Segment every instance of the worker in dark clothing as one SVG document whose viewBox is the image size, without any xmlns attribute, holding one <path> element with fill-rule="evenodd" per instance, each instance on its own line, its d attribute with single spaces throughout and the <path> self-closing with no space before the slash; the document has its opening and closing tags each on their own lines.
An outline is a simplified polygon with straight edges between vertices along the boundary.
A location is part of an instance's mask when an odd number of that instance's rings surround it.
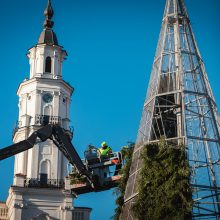
<svg viewBox="0 0 220 220">
<path fill-rule="evenodd" d="M 110 148 L 107 143 L 104 141 L 103 143 L 102 141 L 101 148 L 99 148 L 101 158 L 102 157 L 108 157 L 112 152 L 111 146 Z"/>
</svg>

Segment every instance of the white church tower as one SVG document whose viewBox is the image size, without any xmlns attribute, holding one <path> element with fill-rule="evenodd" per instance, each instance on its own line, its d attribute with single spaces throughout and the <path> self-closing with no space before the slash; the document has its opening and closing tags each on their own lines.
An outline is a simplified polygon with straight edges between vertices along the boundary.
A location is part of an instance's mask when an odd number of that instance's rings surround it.
<svg viewBox="0 0 220 220">
<path fill-rule="evenodd" d="M 29 49 L 28 55 L 30 66 L 30 76 L 20 84 L 17 93 L 19 100 L 19 114 L 18 125 L 13 137 L 13 142 L 16 143 L 25 139 L 42 126 L 49 123 L 54 124 L 58 124 L 68 132 L 71 137 L 72 135 L 69 125 L 70 119 L 69 118 L 71 96 L 74 89 L 62 79 L 62 65 L 67 55 L 66 51 L 58 43 L 56 35 L 52 29 L 53 25 L 52 17 L 54 13 L 51 4 L 50 0 L 48 0 L 48 5 L 44 12 L 46 18 L 44 24 L 44 28 L 39 38 L 37 45 Z M 67 173 L 67 167 L 68 161 L 53 143 L 51 140 L 42 143 L 38 143 L 31 149 L 15 156 L 14 178 L 13 185 L 10 189 L 7 203 L 9 210 L 9 220 L 54 219 L 68 220 L 72 219 L 72 215 L 73 205 L 72 207 L 73 198 L 69 191 L 65 189 L 64 184 Z"/>
</svg>

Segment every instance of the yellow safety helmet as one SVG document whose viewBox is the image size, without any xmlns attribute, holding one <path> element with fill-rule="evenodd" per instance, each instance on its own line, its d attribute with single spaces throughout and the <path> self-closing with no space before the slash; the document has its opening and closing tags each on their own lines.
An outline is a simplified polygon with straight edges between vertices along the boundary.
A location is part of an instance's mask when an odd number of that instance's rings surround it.
<svg viewBox="0 0 220 220">
<path fill-rule="evenodd" d="M 102 147 L 107 147 L 108 145 L 104 140 L 101 144 Z"/>
</svg>

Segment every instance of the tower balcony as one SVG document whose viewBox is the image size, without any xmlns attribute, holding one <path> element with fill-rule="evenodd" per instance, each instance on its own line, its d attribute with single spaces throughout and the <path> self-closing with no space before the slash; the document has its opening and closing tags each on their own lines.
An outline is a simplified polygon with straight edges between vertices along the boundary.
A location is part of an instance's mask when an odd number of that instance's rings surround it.
<svg viewBox="0 0 220 220">
<path fill-rule="evenodd" d="M 58 116 L 40 115 L 38 114 L 34 116 L 36 117 L 32 117 L 28 115 L 26 117 L 28 116 L 29 118 L 28 123 L 24 123 L 21 121 L 17 121 L 13 129 L 12 135 L 12 139 L 13 139 L 16 133 L 21 129 L 25 129 L 35 125 L 40 126 L 44 126 L 48 124 L 58 125 L 62 127 L 69 136 L 71 140 L 72 140 L 74 133 L 74 128 L 71 126 L 69 126 L 69 119 L 62 119 L 62 118 Z"/>
<path fill-rule="evenodd" d="M 38 125 L 43 125 L 52 124 L 56 124 L 61 125 L 61 117 L 57 116 L 40 115 L 36 115 L 35 118 L 35 123 L 33 124 Z"/>
<path fill-rule="evenodd" d="M 65 128 L 65 120 L 58 116 L 54 116 L 42 115 L 36 115 L 35 118 L 35 123 L 33 124 L 38 125 L 44 125 L 42 126 L 49 124 L 59 125 Z M 71 140 L 73 138 L 74 130 L 74 128 L 72 127 L 67 128 L 69 129 L 64 129 L 69 136 Z"/>
<path fill-rule="evenodd" d="M 24 181 L 24 187 L 33 188 L 49 188 L 64 189 L 65 187 L 65 183 L 63 179 L 48 179 L 32 178 L 26 178 Z"/>
</svg>

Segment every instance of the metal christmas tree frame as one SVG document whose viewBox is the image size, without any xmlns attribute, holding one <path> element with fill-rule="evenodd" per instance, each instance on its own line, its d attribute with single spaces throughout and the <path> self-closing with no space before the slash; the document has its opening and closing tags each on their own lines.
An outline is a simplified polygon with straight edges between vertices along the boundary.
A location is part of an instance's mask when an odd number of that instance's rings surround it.
<svg viewBox="0 0 220 220">
<path fill-rule="evenodd" d="M 193 198 L 194 202 L 193 211 L 193 219 L 219 219 L 220 213 L 220 128 L 218 115 L 215 101 L 204 66 L 192 29 L 185 5 L 183 0 L 167 0 L 161 28 L 160 36 L 154 61 L 141 121 L 140 125 L 129 178 L 126 189 L 122 218 L 127 220 L 134 219 L 131 210 L 132 203 L 137 193 L 137 180 L 140 167 L 140 153 L 144 143 L 156 142 L 163 136 L 168 143 L 173 145 L 184 144 L 192 172 L 191 175 L 191 182 L 193 189 Z"/>
</svg>

